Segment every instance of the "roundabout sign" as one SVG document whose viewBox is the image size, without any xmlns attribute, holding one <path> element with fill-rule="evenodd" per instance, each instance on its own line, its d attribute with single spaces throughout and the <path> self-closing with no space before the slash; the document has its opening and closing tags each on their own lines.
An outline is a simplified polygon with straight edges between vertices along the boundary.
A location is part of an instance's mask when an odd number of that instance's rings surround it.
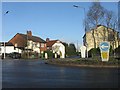
<svg viewBox="0 0 120 90">
<path fill-rule="evenodd" d="M 108 61 L 109 59 L 109 55 L 110 43 L 108 42 L 101 42 L 99 46 L 100 48 L 102 61 Z"/>
</svg>

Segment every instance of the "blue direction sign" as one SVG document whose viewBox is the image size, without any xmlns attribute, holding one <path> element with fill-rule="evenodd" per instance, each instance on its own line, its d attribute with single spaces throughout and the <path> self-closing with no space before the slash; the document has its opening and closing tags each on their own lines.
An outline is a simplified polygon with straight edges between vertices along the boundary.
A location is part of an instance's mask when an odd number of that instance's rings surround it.
<svg viewBox="0 0 120 90">
<path fill-rule="evenodd" d="M 99 48 L 100 46 L 101 54 L 102 61 L 108 61 L 109 59 L 109 53 L 110 43 L 108 42 L 101 42 Z"/>
<path fill-rule="evenodd" d="M 100 45 L 100 50 L 104 52 L 110 51 L 109 50 L 110 46 L 109 42 L 101 42 Z"/>
</svg>

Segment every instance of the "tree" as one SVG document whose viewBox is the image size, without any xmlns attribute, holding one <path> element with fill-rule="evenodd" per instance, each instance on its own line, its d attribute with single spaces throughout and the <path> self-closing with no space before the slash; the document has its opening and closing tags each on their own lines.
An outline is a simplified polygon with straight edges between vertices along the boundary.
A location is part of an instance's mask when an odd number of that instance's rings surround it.
<svg viewBox="0 0 120 90">
<path fill-rule="evenodd" d="M 115 15 L 113 11 L 105 10 L 105 14 L 104 21 L 105 23 L 104 24 L 109 28 L 113 28 L 111 29 L 117 30 L 118 28 L 118 22 L 116 14 Z"/>
<path fill-rule="evenodd" d="M 64 42 L 63 44 L 65 47 L 65 52 L 66 56 L 68 56 L 69 48 L 68 44 Z"/>
<path fill-rule="evenodd" d="M 106 30 L 108 34 L 108 36 L 107 40 L 111 42 L 112 44 L 112 45 L 113 50 L 116 45 L 116 42 L 113 42 L 119 39 L 119 35 L 116 35 L 116 31 L 118 30 L 118 22 L 117 17 L 114 13 L 113 11 L 105 10 L 105 20 L 104 18 L 105 22 L 104 20 L 106 27 L 107 25 L 107 30 Z M 109 30 L 111 27 L 112 31 Z M 105 33 L 105 30 L 104 31 Z M 117 32 L 117 34 L 118 34 L 118 33 Z M 105 36 L 104 35 L 104 37 L 105 37 Z"/>
<path fill-rule="evenodd" d="M 93 57 L 93 58 L 97 56 L 99 59 L 100 54 L 100 50 L 99 47 L 97 48 L 91 48 L 93 49 L 89 50 L 88 55 L 89 57 Z"/>
<path fill-rule="evenodd" d="M 120 30 L 120 12 L 118 13 L 118 28 Z M 118 10 L 120 10 L 120 1 L 118 2 Z M 120 33 L 119 33 L 119 36 L 120 36 Z M 119 31 L 120 32 L 120 31 Z"/>
<path fill-rule="evenodd" d="M 68 55 L 71 56 L 76 55 L 76 48 L 74 44 L 72 43 L 70 43 L 69 46 L 68 51 Z"/>
<path fill-rule="evenodd" d="M 73 43 L 67 44 L 68 43 L 63 43 L 64 47 L 65 45 L 65 50 L 66 56 L 70 56 L 77 55 L 76 48 L 74 44 Z"/>
<path fill-rule="evenodd" d="M 104 41 L 107 39 L 109 42 L 109 36 L 112 36 L 108 34 L 111 34 L 110 33 L 108 29 L 110 28 L 111 20 L 112 22 L 113 12 L 112 11 L 108 11 L 106 8 L 105 13 L 105 22 L 104 20 L 106 27 L 107 25 L 107 30 L 106 30 L 105 29 L 104 27 L 104 34 L 103 38 L 104 36 Z M 107 31 L 108 35 L 108 38 L 106 38 L 105 34 L 106 36 L 106 31 Z"/>
<path fill-rule="evenodd" d="M 94 35 L 94 30 L 96 30 L 97 26 L 97 25 L 101 24 L 104 19 L 104 9 L 101 5 L 100 2 L 93 2 L 91 7 L 90 7 L 88 11 L 87 16 L 86 24 L 89 25 L 88 27 L 90 30 L 92 26 L 92 28 L 95 27 L 95 28 L 92 33 L 94 45 L 94 48 L 96 48 L 95 36 Z"/>
<path fill-rule="evenodd" d="M 88 12 L 87 15 L 87 20 L 88 20 L 92 27 L 97 27 L 97 25 L 101 23 L 103 19 L 104 15 L 104 9 L 101 5 L 100 2 L 93 2 L 91 7 L 90 7 Z"/>
</svg>

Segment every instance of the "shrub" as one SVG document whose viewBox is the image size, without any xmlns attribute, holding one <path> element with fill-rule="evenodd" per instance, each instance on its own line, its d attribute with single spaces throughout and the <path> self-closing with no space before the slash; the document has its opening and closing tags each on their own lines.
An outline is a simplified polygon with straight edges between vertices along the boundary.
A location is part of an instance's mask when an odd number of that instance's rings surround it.
<svg viewBox="0 0 120 90">
<path fill-rule="evenodd" d="M 39 58 L 39 54 L 36 52 L 23 52 L 21 55 L 21 56 L 23 59 L 34 58 Z"/>
<path fill-rule="evenodd" d="M 118 48 L 115 49 L 115 52 L 116 56 L 120 58 L 120 46 L 119 44 Z"/>
<path fill-rule="evenodd" d="M 98 56 L 96 57 L 100 56 L 100 51 L 99 47 L 97 48 L 91 48 L 93 49 L 89 50 L 88 55 L 88 57 L 93 57 Z"/>
<path fill-rule="evenodd" d="M 45 57 L 45 53 L 49 54 L 48 55 L 48 58 L 53 58 L 54 53 L 53 55 L 52 51 L 48 50 L 43 53 L 43 57 Z"/>
</svg>

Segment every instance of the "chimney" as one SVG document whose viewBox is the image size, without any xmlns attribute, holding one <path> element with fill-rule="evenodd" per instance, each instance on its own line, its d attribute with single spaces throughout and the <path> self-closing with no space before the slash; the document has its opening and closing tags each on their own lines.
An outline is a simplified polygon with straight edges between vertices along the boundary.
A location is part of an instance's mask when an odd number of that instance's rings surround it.
<svg viewBox="0 0 120 90">
<path fill-rule="evenodd" d="M 51 40 L 48 38 L 46 38 L 46 42 L 49 42 Z"/>
<path fill-rule="evenodd" d="M 32 32 L 31 31 L 27 31 L 27 34 L 28 36 L 32 36 Z"/>
</svg>

